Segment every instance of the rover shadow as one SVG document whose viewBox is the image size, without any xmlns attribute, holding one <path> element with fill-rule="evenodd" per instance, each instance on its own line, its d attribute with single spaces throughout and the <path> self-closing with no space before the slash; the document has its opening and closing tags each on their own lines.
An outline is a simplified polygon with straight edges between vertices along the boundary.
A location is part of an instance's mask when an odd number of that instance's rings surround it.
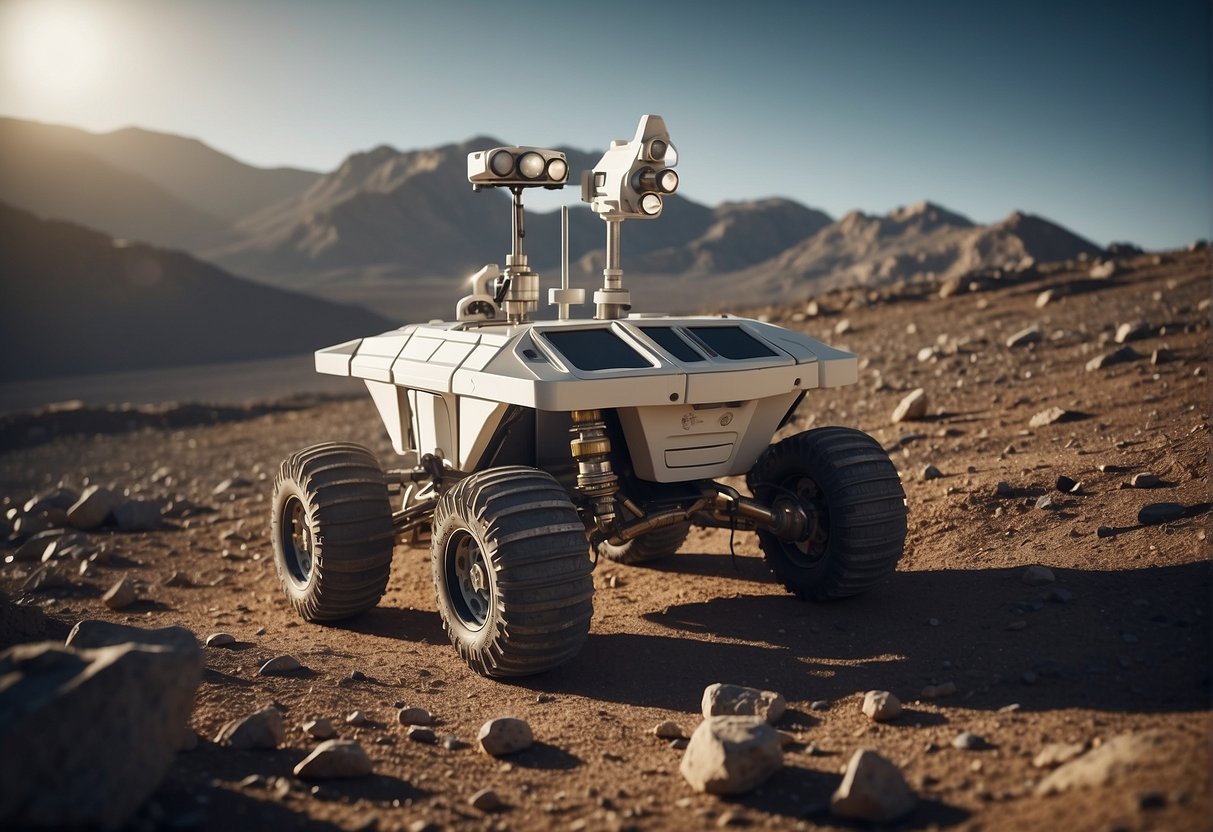
<svg viewBox="0 0 1213 832">
<path fill-rule="evenodd" d="M 723 577 L 762 583 L 771 581 L 771 573 L 762 558 L 746 557 L 734 557 L 729 554 L 692 553 L 681 553 L 647 563 L 629 567 L 655 572 L 684 575 L 694 575 L 714 577 Z M 599 568 L 603 567 L 604 563 L 600 561 Z"/>
<path fill-rule="evenodd" d="M 704 687 L 720 681 L 780 690 L 790 701 L 835 700 L 866 689 L 891 689 L 910 705 L 926 686 L 954 682 L 958 693 L 938 702 L 993 711 L 1013 703 L 1024 711 L 1077 707 L 1111 711 L 1186 712 L 1206 710 L 1209 702 L 1211 654 L 1209 629 L 1210 563 L 1202 562 L 1128 570 L 1054 570 L 1058 582 L 1041 588 L 1024 585 L 1021 568 L 898 572 L 866 596 L 822 605 L 802 603 L 772 583 L 770 595 L 745 595 L 677 605 L 642 616 L 648 624 L 630 632 L 592 633 L 580 655 L 554 672 L 515 683 L 544 692 L 584 694 L 601 700 L 694 712 Z"/>
<path fill-rule="evenodd" d="M 393 607 L 377 606 L 352 619 L 340 622 L 339 627 L 348 631 L 406 641 L 420 643 L 440 644 L 448 641 L 437 612 L 432 610 L 422 610 Z"/>
</svg>

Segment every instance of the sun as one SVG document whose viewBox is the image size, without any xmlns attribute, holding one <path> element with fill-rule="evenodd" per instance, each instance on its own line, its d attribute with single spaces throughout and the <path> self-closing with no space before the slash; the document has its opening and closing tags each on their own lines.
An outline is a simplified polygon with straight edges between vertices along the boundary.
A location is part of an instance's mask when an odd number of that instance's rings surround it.
<svg viewBox="0 0 1213 832">
<path fill-rule="evenodd" d="M 109 57 L 107 23 L 99 12 L 101 4 L 84 0 L 0 0 L 0 50 L 3 54 L 4 85 L 26 97 L 65 99 L 79 98 L 100 87 Z"/>
</svg>

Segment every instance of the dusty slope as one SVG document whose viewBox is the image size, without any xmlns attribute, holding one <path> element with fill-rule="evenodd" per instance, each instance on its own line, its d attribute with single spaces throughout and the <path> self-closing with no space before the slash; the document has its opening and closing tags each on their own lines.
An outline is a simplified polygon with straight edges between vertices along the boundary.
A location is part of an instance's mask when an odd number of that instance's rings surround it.
<svg viewBox="0 0 1213 832">
<path fill-rule="evenodd" d="M 179 492 L 219 510 L 160 533 L 93 535 L 116 558 L 66 589 L 23 595 L 61 621 L 98 617 L 148 625 L 186 624 L 201 636 L 225 629 L 239 638 L 238 650 L 213 650 L 192 723 L 207 738 L 228 718 L 275 700 L 288 708 L 288 747 L 276 752 L 230 752 L 205 742 L 179 759 L 145 816 L 223 831 L 303 824 L 313 828 L 407 828 L 420 821 L 456 829 L 709 829 L 729 815 L 760 828 L 847 828 L 821 810 L 852 750 L 871 745 L 902 766 L 921 801 L 904 828 L 1206 829 L 1210 815 L 1210 574 L 1208 558 L 1208 253 L 1135 261 L 1127 274 L 1106 282 L 1067 271 L 985 293 L 856 304 L 841 315 L 791 321 L 801 310 L 766 310 L 796 326 L 850 347 L 868 358 L 859 385 L 806 402 L 797 427 L 854 423 L 896 449 L 910 508 L 910 541 L 898 573 L 866 597 L 832 605 L 801 605 L 772 584 L 751 537 L 739 536 L 732 561 L 726 532 L 696 532 L 673 560 L 653 569 L 598 564 L 593 632 L 582 653 L 560 671 L 511 685 L 485 680 L 465 669 L 445 642 L 435 611 L 425 546 L 399 546 L 389 591 L 378 608 L 345 628 L 306 626 L 285 609 L 268 559 L 267 482 L 285 452 L 321 439 L 350 438 L 389 453 L 369 402 L 361 399 L 218 425 L 95 437 L 61 436 L 0 454 L 0 493 L 18 501 L 61 480 L 77 489 L 86 477 L 158 496 Z M 718 680 L 780 689 L 791 707 L 781 726 L 799 735 L 780 774 L 739 802 L 693 794 L 676 771 L 680 754 L 646 732 L 664 718 L 693 728 L 702 687 Z M 358 708 L 372 717 L 369 727 L 340 729 L 361 739 L 378 765 L 375 778 L 308 789 L 238 785 L 248 775 L 285 776 L 311 744 L 295 726 L 311 716 L 341 717 Z M 1099 743 L 1121 732 L 1162 731 L 1163 743 L 1135 769 L 1098 786 L 1044 799 L 1032 791 L 1045 774 L 1030 761 L 1049 742 Z M 483 720 L 509 712 L 529 719 L 541 745 L 505 764 L 467 749 L 449 751 L 408 741 L 396 720 L 396 702 L 427 707 L 443 721 L 439 730 L 470 741 Z M 1151 334 L 1132 345 L 1148 358 L 1091 372 L 1084 369 L 1122 321 L 1148 321 Z M 908 706 L 902 719 L 876 728 L 858 710 L 863 690 L 892 689 Z M 145 602 L 124 614 L 108 611 L 97 596 L 121 574 L 139 579 Z M 929 420 L 890 426 L 888 416 L 904 392 L 922 385 L 932 397 Z M 1193 516 L 1162 526 L 1138 526 L 1139 508 L 1163 500 L 1189 505 Z M 258 678 L 259 663 L 287 651 L 310 668 L 301 678 Z M 510 808 L 489 819 L 467 806 L 467 797 L 486 784 L 498 790 Z M 1030 429 L 1031 415 L 1055 405 L 1083 415 L 1076 420 Z M 1006 349 L 1007 336 L 1034 323 L 1046 337 L 1030 348 Z M 1052 567 L 1056 584 L 1029 588 L 1020 575 L 1032 563 Z M 18 594 L 29 566 L 0 566 L 0 588 Z M 950 742 L 963 729 L 981 734 L 993 748 L 959 751 Z M 917 701 L 923 686 L 952 681 L 959 691 L 943 700 Z M 1124 488 L 1132 474 L 1149 470 L 1162 479 L 1158 490 Z M 212 496 L 213 486 L 236 474 L 254 485 Z M 1063 473 L 1083 483 L 1076 495 L 1052 490 Z M 1175 359 L 1153 367 L 1148 354 L 1166 345 Z M 194 588 L 164 586 L 173 571 L 186 573 Z M 1033 302 L 1049 286 L 1058 298 L 1039 310 Z M 945 476 L 922 482 L 920 470 L 930 462 Z M 837 294 L 819 300 L 837 311 L 847 299 Z M 1071 594 L 1067 602 L 1041 600 L 1059 588 Z M 941 353 L 920 362 L 915 354 L 935 344 Z M 1008 482 L 1013 496 L 996 497 L 998 482 Z M 1051 508 L 1032 507 L 1047 493 Z"/>
</svg>

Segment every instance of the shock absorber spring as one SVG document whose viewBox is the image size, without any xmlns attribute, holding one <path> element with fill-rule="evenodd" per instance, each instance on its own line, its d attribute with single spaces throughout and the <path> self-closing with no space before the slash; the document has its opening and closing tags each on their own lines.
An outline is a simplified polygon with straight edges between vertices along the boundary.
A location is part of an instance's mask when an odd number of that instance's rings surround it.
<svg viewBox="0 0 1213 832">
<path fill-rule="evenodd" d="M 615 496 L 619 488 L 618 477 L 614 472 L 610 461 L 611 444 L 601 412 L 597 409 L 572 411 L 570 451 L 578 467 L 576 487 L 579 492 L 589 499 L 596 525 L 601 531 L 610 531 L 615 525 Z"/>
</svg>

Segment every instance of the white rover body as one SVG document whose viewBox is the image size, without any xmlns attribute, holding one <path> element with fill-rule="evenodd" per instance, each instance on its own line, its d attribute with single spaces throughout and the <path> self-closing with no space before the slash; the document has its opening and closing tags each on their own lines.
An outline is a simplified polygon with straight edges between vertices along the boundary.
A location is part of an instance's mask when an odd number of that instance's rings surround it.
<svg viewBox="0 0 1213 832">
<path fill-rule="evenodd" d="M 548 292 L 559 320 L 530 321 L 539 300 L 538 276 L 526 266 L 521 195 L 526 187 L 562 188 L 569 173 L 563 153 L 531 147 L 498 148 L 468 155 L 473 188 L 504 186 L 513 193 L 513 248 L 503 271 L 488 265 L 472 278 L 473 292 L 458 303 L 454 321 L 417 324 L 317 351 L 317 371 L 364 379 L 400 460 L 387 475 L 365 447 L 331 442 L 289 456 L 275 484 L 273 515 L 275 561 L 286 594 L 305 619 L 339 620 L 374 606 L 385 590 L 395 537 L 428 526 L 439 614 L 456 649 L 473 668 L 492 677 L 541 672 L 577 654 L 588 633 L 593 593 L 591 554 L 633 564 L 675 553 L 693 524 L 757 531 L 765 557 L 786 588 L 805 599 L 837 598 L 861 592 L 895 568 L 906 532 L 904 495 L 896 470 L 874 439 L 849 428 L 821 428 L 768 445 L 810 390 L 854 383 L 857 357 L 781 327 L 739 317 L 632 314 L 619 263 L 619 225 L 626 219 L 654 219 L 677 186 L 676 155 L 660 116 L 644 116 L 632 142 L 615 141 L 594 170 L 583 174 L 582 197 L 607 223 L 607 263 L 593 318 L 571 318 L 584 293 L 567 285 L 567 252 L 563 286 Z M 745 473 L 752 496 L 745 496 L 715 479 Z M 390 486 L 404 493 L 398 510 L 390 508 Z"/>
</svg>

